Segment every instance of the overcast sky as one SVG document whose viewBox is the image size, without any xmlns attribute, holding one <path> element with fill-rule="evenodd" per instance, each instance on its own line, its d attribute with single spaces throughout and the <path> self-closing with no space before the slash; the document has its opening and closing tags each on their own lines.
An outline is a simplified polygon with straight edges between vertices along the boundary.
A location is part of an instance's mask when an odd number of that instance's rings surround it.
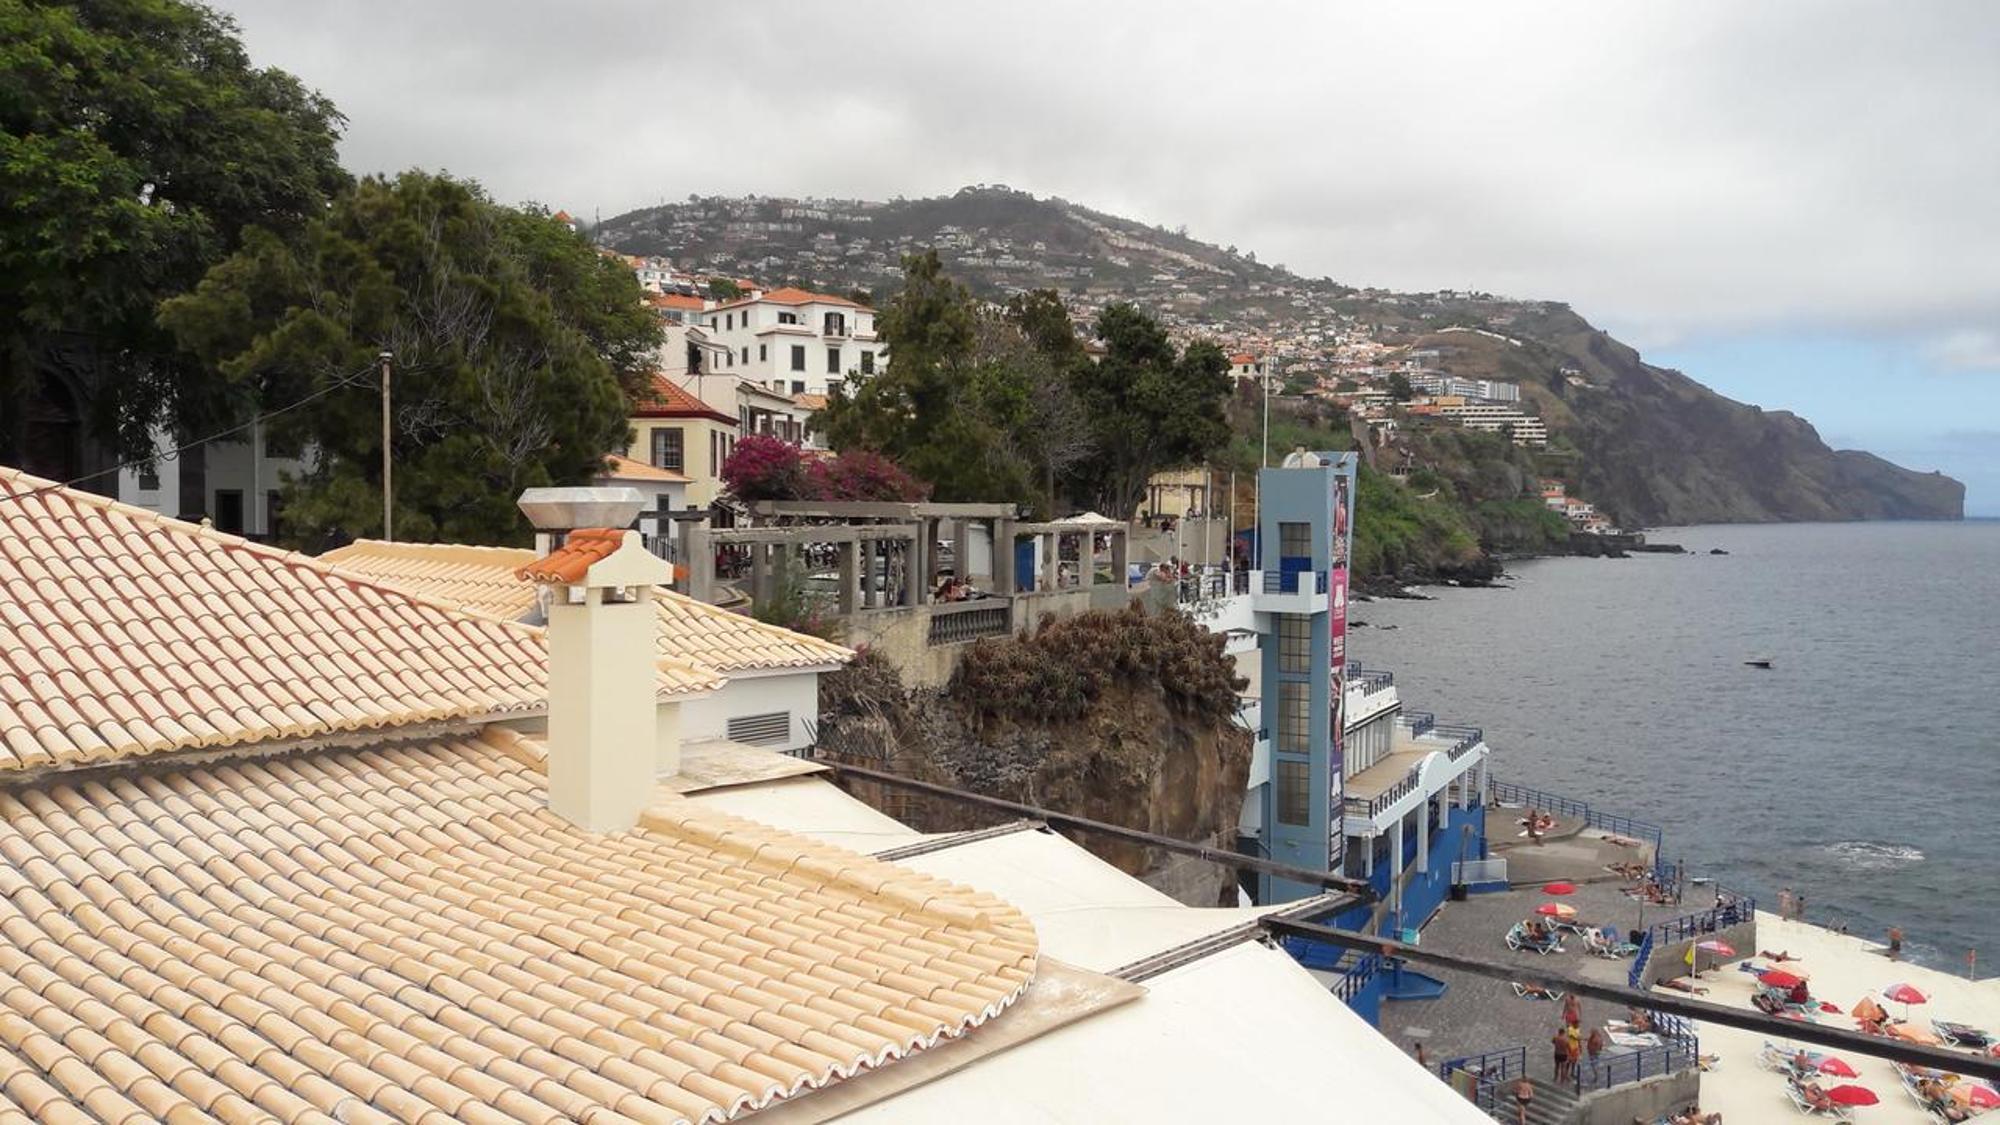
<svg viewBox="0 0 2000 1125">
<path fill-rule="evenodd" d="M 1398 288 L 1476 287 L 1514 296 L 1561 299 L 1648 353 L 1738 398 L 1801 411 L 1829 438 L 1966 478 L 1973 510 L 2000 515 L 2000 3 L 1585 2 L 1328 4 L 1006 3 L 696 5 L 669 0 L 580 0 L 562 5 L 501 0 L 225 0 L 257 61 L 288 68 L 330 96 L 350 119 L 344 155 L 356 172 L 438 167 L 481 180 L 497 197 L 607 215 L 695 192 L 875 197 L 944 193 L 971 182 L 1000 182 L 1189 231 L 1313 275 Z"/>
</svg>

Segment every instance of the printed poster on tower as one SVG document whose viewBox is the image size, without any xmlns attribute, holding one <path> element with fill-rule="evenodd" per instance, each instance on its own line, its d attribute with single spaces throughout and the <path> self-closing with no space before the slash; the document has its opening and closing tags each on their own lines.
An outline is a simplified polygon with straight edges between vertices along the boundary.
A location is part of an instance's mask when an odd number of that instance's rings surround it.
<svg viewBox="0 0 2000 1125">
<path fill-rule="evenodd" d="M 1344 862 L 1343 843 L 1345 694 L 1348 575 L 1352 548 L 1352 503 L 1354 498 L 1358 455 L 1354 453 L 1323 454 L 1332 471 L 1332 504 L 1329 588 L 1330 658 L 1330 691 L 1331 709 L 1329 739 L 1331 754 L 1329 773 L 1330 796 L 1328 857 L 1330 870 L 1341 871 Z"/>
</svg>

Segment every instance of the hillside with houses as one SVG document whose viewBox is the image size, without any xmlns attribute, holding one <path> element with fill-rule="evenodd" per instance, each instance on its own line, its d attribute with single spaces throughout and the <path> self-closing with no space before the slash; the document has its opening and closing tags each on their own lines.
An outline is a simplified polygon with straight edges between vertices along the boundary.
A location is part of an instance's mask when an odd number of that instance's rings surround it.
<svg viewBox="0 0 2000 1125">
<path fill-rule="evenodd" d="M 707 278 L 756 279 L 764 285 L 882 300 L 900 283 L 904 255 L 935 248 L 951 274 L 990 299 L 1040 289 L 1056 290 L 1079 325 L 1088 326 L 1107 305 L 1128 301 L 1155 316 L 1180 340 L 1211 339 L 1230 351 L 1237 375 L 1268 382 L 1274 397 L 1330 404 L 1353 420 L 1371 458 L 1393 473 L 1418 468 L 1423 443 L 1403 440 L 1410 429 L 1445 428 L 1499 436 L 1537 456 L 1535 478 L 1559 479 L 1608 527 L 1708 522 L 1959 517 L 1963 487 L 1941 474 L 1913 473 L 1864 452 L 1831 450 L 1803 418 L 1726 399 L 1679 372 L 1653 365 L 1562 303 L 1463 291 L 1401 293 L 1300 276 L 1245 249 L 1213 246 L 1189 235 L 997 185 L 981 185 L 942 197 L 883 201 L 699 196 L 610 218 L 588 233 L 599 246 L 637 257 L 643 280 L 661 293 L 703 294 Z"/>
</svg>

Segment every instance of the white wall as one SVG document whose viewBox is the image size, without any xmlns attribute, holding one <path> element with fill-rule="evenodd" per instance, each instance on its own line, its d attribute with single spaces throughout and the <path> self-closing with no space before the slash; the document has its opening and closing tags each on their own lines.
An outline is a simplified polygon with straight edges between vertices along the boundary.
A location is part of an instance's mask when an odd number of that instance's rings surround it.
<svg viewBox="0 0 2000 1125">
<path fill-rule="evenodd" d="M 185 456 L 204 456 L 206 471 L 203 513 L 212 519 L 217 515 L 217 493 L 234 490 L 242 495 L 243 523 L 239 533 L 255 537 L 270 535 L 269 493 L 282 489 L 286 475 L 300 475 L 308 466 L 302 459 L 273 457 L 265 453 L 261 426 L 250 430 L 250 440 L 232 442 L 220 441 L 207 444 L 200 453 L 191 452 Z M 172 517 L 181 516 L 180 489 L 181 458 L 156 460 L 158 489 L 140 489 L 140 474 L 133 468 L 119 471 L 118 499 Z M 154 435 L 155 448 L 163 451 L 173 447 L 173 437 L 163 430 Z"/>
<path fill-rule="evenodd" d="M 790 735 L 785 743 L 769 745 L 771 749 L 798 749 L 808 744 L 805 722 L 818 716 L 818 670 L 759 674 L 755 672 L 730 671 L 728 683 L 718 692 L 681 704 L 682 738 L 686 741 L 727 738 L 728 719 L 784 711 L 791 714 Z"/>
</svg>

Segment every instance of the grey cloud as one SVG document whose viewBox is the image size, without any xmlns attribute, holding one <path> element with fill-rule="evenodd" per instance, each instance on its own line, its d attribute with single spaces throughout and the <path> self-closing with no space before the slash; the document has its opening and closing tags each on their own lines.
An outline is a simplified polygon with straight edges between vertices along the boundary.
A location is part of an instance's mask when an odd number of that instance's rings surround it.
<svg viewBox="0 0 2000 1125">
<path fill-rule="evenodd" d="M 1652 339 L 1776 326 L 1884 330 L 1977 344 L 2000 294 L 2000 7 L 1974 2 L 1913 5 L 1697 0 L 1669 5 L 1426 3 L 1376 5 L 1125 3 L 714 5 L 638 0 L 568 4 L 235 0 L 252 53 L 323 88 L 352 119 L 344 154 L 359 171 L 438 166 L 481 179 L 501 197 L 608 213 L 693 192 L 859 195 L 930 194 L 970 182 L 1004 182 L 1176 226 L 1317 276 L 1406 287 L 1475 286 L 1518 295 L 1565 298 L 1609 325 Z"/>
</svg>

